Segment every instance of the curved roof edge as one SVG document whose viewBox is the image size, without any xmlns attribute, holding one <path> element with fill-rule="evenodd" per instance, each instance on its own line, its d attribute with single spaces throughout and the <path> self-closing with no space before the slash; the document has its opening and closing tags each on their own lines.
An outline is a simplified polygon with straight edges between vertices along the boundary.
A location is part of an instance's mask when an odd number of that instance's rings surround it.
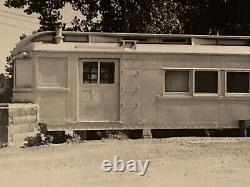
<svg viewBox="0 0 250 187">
<path fill-rule="evenodd" d="M 146 43 L 153 44 L 151 43 L 170 44 L 195 45 L 218 45 L 218 41 L 222 40 L 225 42 L 220 45 L 239 46 L 250 46 L 250 36 L 229 36 L 207 35 L 198 35 L 176 34 L 155 34 L 133 33 L 117 33 L 95 32 L 81 32 L 67 31 L 63 31 L 62 34 L 64 38 L 64 42 L 71 42 L 94 43 L 116 43 L 120 42 L 124 40 L 134 40 L 140 43 Z M 38 32 L 32 35 L 26 37 L 17 44 L 13 51 L 13 54 L 16 54 L 24 49 L 24 47 L 34 42 L 54 43 L 54 38 L 57 32 L 53 31 L 45 31 L 43 32 Z M 235 42 L 228 43 L 230 40 Z"/>
</svg>

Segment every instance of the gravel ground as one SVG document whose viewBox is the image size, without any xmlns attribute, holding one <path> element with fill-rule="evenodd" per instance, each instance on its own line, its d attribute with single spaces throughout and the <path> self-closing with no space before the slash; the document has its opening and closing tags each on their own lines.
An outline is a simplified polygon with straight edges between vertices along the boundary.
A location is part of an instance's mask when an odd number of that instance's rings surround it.
<svg viewBox="0 0 250 187">
<path fill-rule="evenodd" d="M 22 148 L 12 147 L 0 149 L 0 187 L 14 187 L 18 186 L 31 187 L 46 187 L 44 186 L 59 187 L 124 186 L 188 186 L 192 187 L 199 186 L 227 186 L 250 186 L 250 138 L 171 138 L 167 139 L 129 140 L 121 140 L 89 141 L 81 143 L 53 145 L 30 148 Z M 112 161 L 115 155 L 126 162 L 131 159 L 138 160 L 151 160 L 148 169 L 144 176 L 139 176 L 137 172 L 104 172 L 101 168 L 102 161 L 108 159 Z"/>
</svg>

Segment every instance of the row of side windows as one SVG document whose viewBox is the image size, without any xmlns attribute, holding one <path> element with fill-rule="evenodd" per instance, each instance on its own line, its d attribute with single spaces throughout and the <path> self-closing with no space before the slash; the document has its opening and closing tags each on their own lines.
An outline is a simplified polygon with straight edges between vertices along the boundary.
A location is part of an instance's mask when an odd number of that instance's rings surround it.
<svg viewBox="0 0 250 187">
<path fill-rule="evenodd" d="M 190 92 L 190 85 L 191 83 L 190 79 L 191 71 L 187 70 L 167 70 L 165 73 L 165 92 Z M 194 73 L 194 81 L 193 85 L 195 94 L 196 93 L 218 93 L 219 86 L 218 81 L 219 72 L 217 71 L 197 71 L 197 69 Z M 239 72 L 229 71 L 227 72 L 226 73 L 226 92 L 229 93 L 249 93 L 249 72 Z"/>
<path fill-rule="evenodd" d="M 190 85 L 192 84 L 195 93 L 218 93 L 219 88 L 218 79 L 219 75 L 219 71 L 215 71 L 197 70 L 194 71 L 194 81 L 189 81 L 193 71 L 189 70 L 166 70 L 165 75 L 165 92 L 177 92 L 186 93 L 190 92 Z M 92 83 L 109 84 L 113 84 L 115 81 L 115 74 L 114 76 L 115 68 L 115 62 L 84 62 L 83 65 L 83 83 Z M 250 76 L 249 72 L 243 71 L 242 72 L 238 71 L 226 71 L 226 93 L 249 93 L 249 76 Z"/>
</svg>

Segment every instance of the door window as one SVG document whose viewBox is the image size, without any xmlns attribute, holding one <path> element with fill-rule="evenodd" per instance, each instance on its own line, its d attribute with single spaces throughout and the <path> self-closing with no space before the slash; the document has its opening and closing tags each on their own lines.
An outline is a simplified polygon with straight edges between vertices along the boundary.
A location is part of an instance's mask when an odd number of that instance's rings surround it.
<svg viewBox="0 0 250 187">
<path fill-rule="evenodd" d="M 115 63 L 113 62 L 102 62 L 98 61 L 100 62 L 84 62 L 83 65 L 83 83 L 92 83 L 109 84 L 113 84 L 115 81 Z"/>
</svg>

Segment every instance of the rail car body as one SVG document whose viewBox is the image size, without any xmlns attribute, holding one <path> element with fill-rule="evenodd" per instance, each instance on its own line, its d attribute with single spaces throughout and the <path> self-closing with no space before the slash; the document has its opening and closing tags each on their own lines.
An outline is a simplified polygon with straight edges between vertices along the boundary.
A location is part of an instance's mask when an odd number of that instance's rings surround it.
<svg viewBox="0 0 250 187">
<path fill-rule="evenodd" d="M 15 59 L 15 77 L 13 102 L 29 102 L 39 105 L 39 122 L 47 124 L 49 129 L 53 130 L 68 129 L 82 130 L 115 129 L 207 129 L 238 128 L 238 120 L 249 119 L 250 115 L 250 94 L 249 90 L 250 56 L 250 37 L 224 36 L 167 35 L 107 33 L 87 33 L 59 32 L 41 32 L 25 38 L 17 45 L 13 52 Z"/>
</svg>

